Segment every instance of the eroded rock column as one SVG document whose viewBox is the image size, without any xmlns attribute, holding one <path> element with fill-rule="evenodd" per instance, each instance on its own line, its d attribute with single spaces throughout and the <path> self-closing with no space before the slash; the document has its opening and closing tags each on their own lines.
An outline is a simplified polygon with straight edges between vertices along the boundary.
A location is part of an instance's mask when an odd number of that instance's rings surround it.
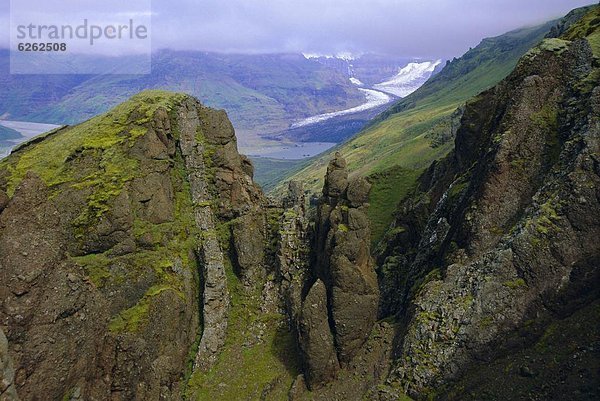
<svg viewBox="0 0 600 401">
<path fill-rule="evenodd" d="M 345 160 L 337 153 L 335 157 L 329 164 L 322 197 L 318 206 L 313 250 L 315 254 L 312 271 L 315 281 L 303 302 L 300 324 L 300 345 L 303 350 L 307 372 L 307 383 L 311 389 L 328 381 L 334 376 L 339 364 L 342 368 L 351 361 L 369 337 L 377 315 L 379 292 L 373 261 L 370 255 L 370 225 L 366 214 L 370 184 L 363 178 L 348 179 Z M 330 356 L 330 346 L 335 349 L 335 357 Z M 311 351 L 319 348 L 321 353 Z"/>
<path fill-rule="evenodd" d="M 213 365 L 226 338 L 227 320 L 227 315 L 230 304 L 222 250 L 215 232 L 215 223 L 213 213 L 210 205 L 212 198 L 209 192 L 209 186 L 205 178 L 207 167 L 204 163 L 204 147 L 201 141 L 196 140 L 197 131 L 200 123 L 196 108 L 189 104 L 184 104 L 179 112 L 180 148 L 188 175 L 194 207 L 194 216 L 196 224 L 201 231 L 206 234 L 198 247 L 198 251 L 202 264 L 203 292 L 202 296 L 203 310 L 203 332 L 199 347 L 194 364 L 195 369 L 207 370 Z"/>
</svg>

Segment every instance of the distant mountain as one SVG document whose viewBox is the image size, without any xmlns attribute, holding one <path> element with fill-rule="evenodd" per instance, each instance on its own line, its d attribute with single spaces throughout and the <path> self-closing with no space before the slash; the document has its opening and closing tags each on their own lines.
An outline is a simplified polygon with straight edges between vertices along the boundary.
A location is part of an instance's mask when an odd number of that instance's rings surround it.
<svg viewBox="0 0 600 401">
<path fill-rule="evenodd" d="M 320 63 L 337 69 L 342 73 L 346 73 L 350 81 L 365 93 L 367 101 L 363 105 L 348 109 L 314 116 L 298 121 L 291 125 L 289 129 L 268 137 L 275 139 L 284 139 L 296 141 L 311 142 L 315 141 L 340 143 L 351 137 L 365 127 L 371 119 L 387 109 L 391 100 L 398 97 L 403 98 L 416 90 L 432 76 L 437 71 L 440 61 L 408 61 L 404 58 L 383 58 L 372 55 L 368 55 L 353 59 L 344 57 L 308 56 Z"/>
<path fill-rule="evenodd" d="M 152 74 L 145 75 L 10 75 L 8 51 L 4 50 L 0 52 L 0 84 L 4 89 L 0 95 L 0 115 L 5 118 L 48 123 L 76 123 L 103 112 L 134 94 L 145 89 L 170 89 L 194 95 L 210 106 L 226 109 L 237 129 L 251 133 L 271 133 L 287 128 L 293 121 L 313 115 L 357 106 L 364 101 L 364 95 L 349 80 L 346 74 L 298 54 L 246 55 L 228 55 L 202 52 L 162 50 L 153 55 Z"/>
</svg>

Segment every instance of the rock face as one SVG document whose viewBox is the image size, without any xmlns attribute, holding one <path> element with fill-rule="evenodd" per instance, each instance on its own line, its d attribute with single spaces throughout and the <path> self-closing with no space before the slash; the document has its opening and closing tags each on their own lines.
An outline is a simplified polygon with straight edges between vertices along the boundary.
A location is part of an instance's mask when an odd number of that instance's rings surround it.
<svg viewBox="0 0 600 401">
<path fill-rule="evenodd" d="M 0 212 L 5 208 L 9 201 L 9 199 L 7 195 L 4 191 L 0 191 Z"/>
<path fill-rule="evenodd" d="M 321 200 L 318 207 L 315 233 L 309 233 L 304 207 L 305 200 L 302 185 L 290 181 L 288 195 L 283 201 L 284 211 L 281 224 L 278 258 L 278 267 L 281 278 L 281 292 L 291 324 L 295 329 L 303 360 L 306 385 L 314 391 L 333 381 L 338 371 L 348 365 L 363 346 L 370 334 L 376 318 L 378 299 L 377 281 L 369 249 L 370 233 L 369 224 L 365 214 L 370 186 L 366 180 L 360 178 L 349 180 L 344 159 L 338 155 L 330 163 Z"/>
<path fill-rule="evenodd" d="M 0 329 L 0 398 L 4 401 L 19 401 L 14 382 L 15 372 L 12 359 L 9 355 L 8 348 L 8 341 L 3 331 Z"/>
<path fill-rule="evenodd" d="M 8 339 L 8 355 L 14 362 L 14 386 L 21 399 L 68 399 L 76 394 L 80 399 L 180 399 L 190 351 L 198 340 L 200 315 L 204 326 L 194 364 L 206 370 L 214 360 L 225 338 L 229 300 L 223 254 L 214 225 L 220 216 L 239 217 L 259 205 L 262 195 L 252 182 L 247 163 L 237 152 L 233 130 L 225 114 L 203 107 L 193 98 L 160 92 L 144 92 L 110 112 L 78 126 L 68 128 L 17 151 L 0 165 L 0 268 L 2 272 L 0 318 Z"/>
<path fill-rule="evenodd" d="M 252 163 L 238 154 L 234 131 L 225 113 L 205 108 L 189 96 L 152 91 L 141 93 L 110 112 L 82 124 L 58 130 L 21 147 L 0 164 L 0 319 L 7 341 L 1 342 L 4 398 L 29 400 L 40 399 L 142 400 L 175 399 L 204 390 L 201 386 L 187 391 L 186 377 L 210 376 L 224 353 L 239 352 L 239 348 L 265 347 L 267 339 L 295 338 L 301 346 L 287 345 L 291 360 L 304 354 L 307 384 L 315 388 L 331 381 L 342 364 L 348 363 L 368 337 L 375 318 L 377 294 L 368 246 L 368 226 L 364 212 L 369 186 L 363 179 L 348 182 L 341 157 L 333 162 L 318 235 L 311 235 L 302 186 L 292 182 L 283 209 L 269 202 L 252 181 Z M 281 391 L 280 371 L 261 389 L 265 395 Z M 327 259 L 311 255 L 311 249 L 326 239 Z M 297 379 L 294 394 L 302 394 L 305 381 Z"/>
<path fill-rule="evenodd" d="M 284 212 L 281 219 L 281 226 L 279 233 L 277 255 L 277 267 L 280 278 L 281 297 L 293 328 L 299 323 L 302 305 L 302 297 L 307 293 L 310 280 L 310 239 L 308 233 L 308 220 L 305 215 L 305 199 L 301 184 L 292 180 L 289 184 L 289 191 L 287 196 L 283 201 Z"/>
<path fill-rule="evenodd" d="M 334 339 L 329 326 L 329 321 L 327 301 L 327 292 L 324 283 L 318 279 L 311 288 L 303 303 L 299 327 L 299 339 L 304 357 L 307 362 L 307 379 L 311 388 L 316 388 L 333 380 L 339 367 L 338 359 L 334 345 Z"/>
<path fill-rule="evenodd" d="M 378 259 L 382 267 L 383 314 L 394 314 L 405 322 L 405 333 L 399 339 L 399 356 L 391 377 L 414 396 L 432 394 L 442 385 L 460 377 L 479 360 L 494 358 L 510 336 L 527 322 L 541 327 L 576 310 L 599 295 L 590 283 L 599 281 L 600 225 L 596 216 L 600 216 L 599 191 L 600 181 L 598 165 L 600 145 L 600 90 L 598 86 L 598 60 L 587 41 L 567 35 L 562 39 L 549 38 L 522 58 L 514 72 L 497 86 L 481 94 L 467 104 L 457 133 L 455 151 L 445 159 L 431 166 L 421 179 L 419 191 L 403 204 L 387 244 Z M 543 397 L 553 398 L 560 390 L 548 384 Z"/>
</svg>

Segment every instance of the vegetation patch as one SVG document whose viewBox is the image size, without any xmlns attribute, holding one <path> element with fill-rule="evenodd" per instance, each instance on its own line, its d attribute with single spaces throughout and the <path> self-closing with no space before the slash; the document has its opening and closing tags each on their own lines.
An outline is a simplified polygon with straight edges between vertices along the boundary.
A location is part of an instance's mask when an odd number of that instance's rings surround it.
<svg viewBox="0 0 600 401">
<path fill-rule="evenodd" d="M 593 53 L 595 57 L 600 57 L 600 7 L 595 6 L 575 24 L 573 24 L 561 38 L 568 40 L 572 40 L 585 38 L 591 46 Z"/>
<path fill-rule="evenodd" d="M 72 261 L 76 264 L 84 268 L 89 280 L 98 288 L 103 287 L 107 280 L 111 279 L 113 276 L 109 268 L 112 260 L 105 255 L 107 254 L 90 254 L 78 257 L 73 257 Z"/>
<path fill-rule="evenodd" d="M 4 163 L 12 165 L 7 187 L 10 196 L 28 171 L 34 171 L 50 188 L 66 182 L 74 181 L 74 175 L 77 171 L 70 168 L 71 163 L 64 163 L 87 151 L 94 151 L 104 162 L 104 167 L 111 166 L 111 170 L 77 180 L 77 185 L 88 185 L 100 189 L 105 189 L 98 185 L 114 181 L 116 186 L 127 180 L 123 175 L 128 173 L 131 165 L 121 145 L 132 146 L 136 139 L 145 133 L 155 111 L 160 107 L 169 111 L 181 101 L 183 95 L 160 91 L 144 91 L 106 113 L 91 119 L 81 124 L 63 129 L 39 142 L 27 147 L 21 152 L 17 152 L 1 162 L 0 169 Z M 109 153 L 104 156 L 104 151 Z"/>
<path fill-rule="evenodd" d="M 567 50 L 568 46 L 570 42 L 562 39 L 556 38 L 549 38 L 544 40 L 540 43 L 539 47 L 541 50 L 553 52 L 560 54 L 566 50 Z"/>
<path fill-rule="evenodd" d="M 288 328 L 287 322 L 284 316 L 276 313 L 265 313 L 260 311 L 261 297 L 257 290 L 253 293 L 246 290 L 234 271 L 230 259 L 226 257 L 225 262 L 228 288 L 230 292 L 231 306 L 228 317 L 228 327 L 225 345 L 215 365 L 207 372 L 197 371 L 191 375 L 186 393 L 188 399 L 199 400 L 211 400 L 215 399 L 236 400 L 287 399 L 287 392 L 300 369 L 295 341 Z"/>
<path fill-rule="evenodd" d="M 309 191 L 316 193 L 322 188 L 324 175 L 332 152 L 339 151 L 347 161 L 350 172 L 365 176 L 397 166 L 412 170 L 420 170 L 429 166 L 432 161 L 444 157 L 453 147 L 453 141 L 447 141 L 434 148 L 431 147 L 431 130 L 444 120 L 450 117 L 455 110 L 470 98 L 493 86 L 508 75 L 514 68 L 521 56 L 540 41 L 555 23 L 551 22 L 543 25 L 516 30 L 497 37 L 483 40 L 480 45 L 470 50 L 460 58 L 451 60 L 440 73 L 432 77 L 418 90 L 401 100 L 377 118 L 360 133 L 340 146 L 315 158 L 309 166 L 300 168 L 297 172 L 289 177 L 303 182 Z M 278 195 L 285 194 L 286 187 L 281 183 L 272 191 Z"/>
<path fill-rule="evenodd" d="M 376 245 L 383 237 L 393 220 L 394 213 L 399 203 L 409 195 L 416 188 L 417 178 L 421 175 L 421 170 L 410 170 L 399 167 L 395 167 L 383 172 L 372 175 L 369 179 L 372 185 L 369 197 L 369 203 L 368 216 L 371 223 L 371 236 L 372 244 Z"/>
<path fill-rule="evenodd" d="M 415 282 L 410 289 L 409 293 L 409 297 L 413 299 L 416 298 L 423 288 L 429 283 L 434 281 L 438 281 L 442 280 L 442 273 L 440 268 L 434 268 L 423 277 L 419 279 L 415 280 Z"/>
<path fill-rule="evenodd" d="M 151 298 L 165 291 L 173 289 L 162 285 L 158 285 L 150 288 L 139 302 L 132 307 L 123 311 L 111 319 L 108 326 L 109 331 L 115 333 L 132 332 L 136 332 L 142 324 L 147 322 L 149 309 L 151 302 Z"/>
<path fill-rule="evenodd" d="M 455 181 L 448 191 L 448 195 L 450 202 L 454 203 L 458 200 L 459 196 L 463 194 L 463 192 L 467 189 L 469 185 L 469 181 L 465 177 L 461 177 L 459 180 Z"/>
<path fill-rule="evenodd" d="M 141 277 L 151 277 L 151 285 L 140 300 L 133 306 L 116 314 L 109 323 L 109 330 L 116 333 L 134 332 L 147 322 L 149 309 L 153 298 L 164 291 L 171 291 L 184 300 L 186 284 L 182 281 L 190 277 L 197 277 L 197 263 L 194 251 L 200 240 L 200 234 L 195 223 L 190 188 L 180 154 L 175 157 L 174 167 L 169 172 L 174 190 L 174 220 L 156 225 L 135 215 L 132 232 L 137 242 L 143 241 L 145 245 L 134 252 L 123 255 L 113 255 L 112 249 L 100 254 L 92 254 L 70 258 L 74 263 L 83 268 L 91 282 L 100 290 L 116 285 L 121 286 L 139 282 Z M 192 274 L 185 274 L 180 269 L 184 269 Z"/>
<path fill-rule="evenodd" d="M 297 160 L 283 159 L 277 159 L 265 157 L 251 157 L 254 168 L 254 181 L 262 187 L 263 191 L 268 192 L 277 186 L 278 183 L 285 182 L 287 177 L 300 168 L 309 164 L 312 158 L 301 159 Z"/>
<path fill-rule="evenodd" d="M 517 279 L 507 281 L 503 283 L 503 285 L 509 288 L 514 290 L 520 288 L 527 286 L 523 278 L 515 278 Z"/>
</svg>

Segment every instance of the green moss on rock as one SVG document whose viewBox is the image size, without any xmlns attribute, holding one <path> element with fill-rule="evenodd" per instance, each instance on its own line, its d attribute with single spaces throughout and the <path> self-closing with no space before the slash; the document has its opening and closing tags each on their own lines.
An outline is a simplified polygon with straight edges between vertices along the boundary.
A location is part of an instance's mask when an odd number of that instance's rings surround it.
<svg viewBox="0 0 600 401">
<path fill-rule="evenodd" d="M 523 278 L 515 278 L 517 279 L 507 281 L 503 283 L 503 285 L 513 290 L 521 288 L 526 286 L 526 284 Z"/>
<path fill-rule="evenodd" d="M 230 258 L 226 257 L 224 259 L 228 287 L 231 299 L 231 305 L 228 316 L 227 336 L 224 347 L 216 363 L 208 372 L 196 371 L 190 378 L 186 394 L 188 400 L 256 400 L 265 399 L 282 400 L 287 399 L 287 393 L 294 379 L 299 373 L 300 369 L 295 341 L 284 316 L 277 313 L 266 313 L 261 311 L 261 297 L 259 291 L 248 291 L 234 271 Z M 261 398 L 264 392 L 268 392 L 268 398 Z M 221 227 L 230 227 L 221 222 Z M 226 243 L 228 238 L 222 238 Z"/>
<path fill-rule="evenodd" d="M 104 286 L 105 282 L 113 277 L 109 269 L 109 265 L 111 264 L 111 260 L 104 254 L 92 254 L 78 257 L 73 257 L 72 261 L 76 264 L 84 268 L 89 279 L 98 289 Z"/>
<path fill-rule="evenodd" d="M 585 38 L 591 46 L 593 53 L 595 57 L 600 57 L 600 7 L 594 7 L 576 23 L 572 25 L 562 37 L 563 39 L 568 40 L 582 39 Z"/>
<path fill-rule="evenodd" d="M 146 292 L 141 300 L 134 306 L 123 311 L 111 319 L 108 326 L 109 331 L 114 333 L 133 332 L 137 332 L 143 323 L 147 322 L 149 310 L 151 302 L 151 298 L 158 295 L 164 291 L 174 290 L 167 286 L 161 285 L 157 285 L 152 287 Z"/>
</svg>

